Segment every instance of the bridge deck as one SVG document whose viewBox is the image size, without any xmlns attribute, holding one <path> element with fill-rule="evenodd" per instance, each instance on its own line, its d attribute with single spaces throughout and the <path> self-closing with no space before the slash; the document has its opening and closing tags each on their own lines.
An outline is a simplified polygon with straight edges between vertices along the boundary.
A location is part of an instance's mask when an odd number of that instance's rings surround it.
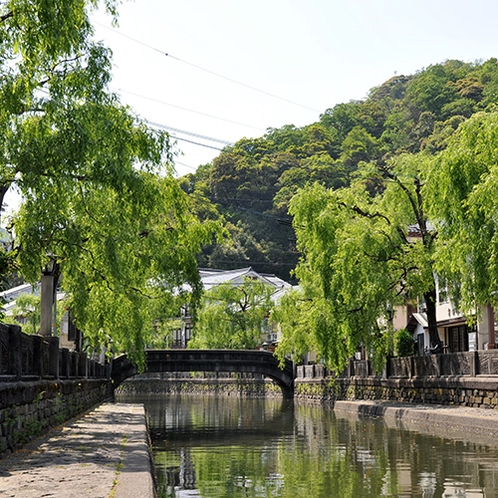
<svg viewBox="0 0 498 498">
<path fill-rule="evenodd" d="M 293 363 L 289 360 L 285 361 L 283 368 L 280 368 L 279 362 L 273 354 L 265 351 L 243 350 L 181 350 L 172 349 L 168 350 L 146 350 L 146 372 L 202 371 L 229 372 L 246 372 L 262 374 L 271 378 L 280 386 L 285 397 L 292 397 L 295 377 Z M 122 381 L 138 372 L 135 366 L 124 355 L 113 360 L 112 371 L 111 375 L 116 385 L 119 385 Z"/>
</svg>

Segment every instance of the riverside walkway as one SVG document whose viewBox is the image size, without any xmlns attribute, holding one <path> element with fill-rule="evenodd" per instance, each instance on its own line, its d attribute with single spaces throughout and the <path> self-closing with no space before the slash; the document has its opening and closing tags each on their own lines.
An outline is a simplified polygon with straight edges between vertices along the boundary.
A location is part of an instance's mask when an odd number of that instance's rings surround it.
<svg viewBox="0 0 498 498">
<path fill-rule="evenodd" d="M 382 418 L 387 426 L 391 428 L 412 431 L 444 438 L 461 440 L 486 445 L 498 446 L 498 409 L 491 409 L 443 405 L 399 403 L 384 401 L 369 401 L 365 400 L 347 401 L 336 401 L 334 408 L 334 414 L 340 418 L 352 418 L 373 417 Z"/>
<path fill-rule="evenodd" d="M 154 498 L 154 490 L 149 453 L 144 409 L 142 405 L 106 403 L 61 428 L 54 429 L 45 436 L 34 440 L 23 449 L 5 458 L 0 461 L 0 497 L 25 498 L 71 497 L 106 498 Z"/>
</svg>

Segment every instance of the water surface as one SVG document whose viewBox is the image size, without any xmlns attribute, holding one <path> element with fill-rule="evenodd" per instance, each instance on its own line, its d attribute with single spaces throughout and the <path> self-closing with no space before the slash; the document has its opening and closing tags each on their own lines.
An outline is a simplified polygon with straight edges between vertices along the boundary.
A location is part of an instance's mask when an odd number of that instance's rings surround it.
<svg viewBox="0 0 498 498">
<path fill-rule="evenodd" d="M 331 409 L 271 399 L 246 399 L 235 397 L 164 396 L 142 399 L 147 409 L 152 440 L 159 497 L 203 497 L 207 498 L 268 497 L 354 498 L 363 497 L 498 497 L 498 448 L 388 428 L 381 419 L 337 419 Z"/>
</svg>

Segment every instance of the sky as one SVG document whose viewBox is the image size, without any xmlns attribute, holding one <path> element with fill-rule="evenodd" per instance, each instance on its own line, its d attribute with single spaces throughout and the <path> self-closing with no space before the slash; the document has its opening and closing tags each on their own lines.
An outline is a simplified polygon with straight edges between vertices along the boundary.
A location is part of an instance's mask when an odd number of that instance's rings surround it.
<svg viewBox="0 0 498 498">
<path fill-rule="evenodd" d="M 212 161 L 224 146 L 245 137 L 260 137 L 270 127 L 277 128 L 290 124 L 300 127 L 318 120 L 321 113 L 339 103 L 366 98 L 370 90 L 397 74 L 412 74 L 429 66 L 450 59 L 472 62 L 498 56 L 498 34 L 496 28 L 498 3 L 493 0 L 475 0 L 471 3 L 458 0 L 311 0 L 137 0 L 125 1 L 119 7 L 118 27 L 112 27 L 112 18 L 100 10 L 92 15 L 96 39 L 112 49 L 114 65 L 111 89 L 141 118 L 167 129 L 176 139 L 176 170 L 178 175 L 194 172 L 198 166 Z"/>
</svg>

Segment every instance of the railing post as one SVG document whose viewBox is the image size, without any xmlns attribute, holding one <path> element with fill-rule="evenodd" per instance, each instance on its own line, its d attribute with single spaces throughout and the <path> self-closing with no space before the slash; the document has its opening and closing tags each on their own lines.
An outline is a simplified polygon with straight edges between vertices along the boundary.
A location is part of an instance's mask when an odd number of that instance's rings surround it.
<svg viewBox="0 0 498 498">
<path fill-rule="evenodd" d="M 78 369 L 78 376 L 86 378 L 88 377 L 88 361 L 87 354 L 84 352 L 79 352 L 78 361 L 79 366 Z"/>
<path fill-rule="evenodd" d="M 41 378 L 43 377 L 43 337 L 35 335 L 32 336 L 33 344 L 33 373 Z"/>
<path fill-rule="evenodd" d="M 59 338 L 52 336 L 46 339 L 49 345 L 49 369 L 48 374 L 54 377 L 54 379 L 59 379 Z"/>
<path fill-rule="evenodd" d="M 9 362 L 8 371 L 15 376 L 16 380 L 20 380 L 22 375 L 22 360 L 21 337 L 21 327 L 13 325 L 9 325 L 9 336 L 8 340 L 9 348 Z"/>
<path fill-rule="evenodd" d="M 437 354 L 436 356 L 437 372 L 437 376 L 439 377 L 443 375 L 444 375 L 443 368 L 443 355 L 441 354 Z"/>
<path fill-rule="evenodd" d="M 69 378 L 70 374 L 69 355 L 69 350 L 66 348 L 62 348 L 61 351 L 61 370 L 58 375 L 62 378 Z"/>
<path fill-rule="evenodd" d="M 478 373 L 478 356 L 477 351 L 467 353 L 470 355 L 469 361 L 470 371 L 470 376 L 475 378 Z"/>
<path fill-rule="evenodd" d="M 385 373 L 386 379 L 391 377 L 391 369 L 392 371 L 391 364 L 391 357 L 388 355 L 386 359 Z"/>
</svg>

